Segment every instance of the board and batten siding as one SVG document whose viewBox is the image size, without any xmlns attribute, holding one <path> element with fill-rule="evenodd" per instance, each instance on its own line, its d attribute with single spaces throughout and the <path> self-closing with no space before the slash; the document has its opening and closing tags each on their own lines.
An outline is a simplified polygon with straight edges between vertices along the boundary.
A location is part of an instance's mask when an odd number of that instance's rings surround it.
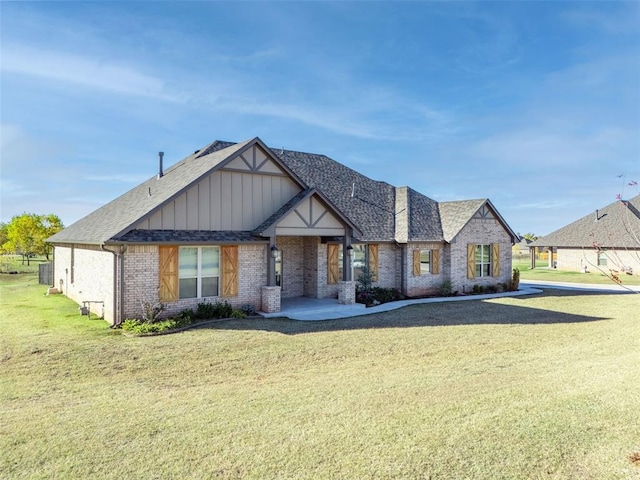
<svg viewBox="0 0 640 480">
<path fill-rule="evenodd" d="M 136 229 L 149 230 L 245 231 L 254 229 L 300 191 L 298 185 L 283 171 L 274 172 L 276 166 L 270 161 L 253 168 L 259 168 L 253 171 L 242 161 L 236 159 L 223 169 L 215 172 L 205 178 L 146 219 L 136 225 Z M 244 164 L 246 171 L 240 169 Z"/>
<path fill-rule="evenodd" d="M 305 236 L 340 236 L 344 235 L 344 226 L 340 220 L 326 207 L 316 198 L 312 196 L 301 202 L 287 215 L 279 221 L 276 230 L 277 235 L 282 236 L 294 236 L 298 235 Z"/>
</svg>

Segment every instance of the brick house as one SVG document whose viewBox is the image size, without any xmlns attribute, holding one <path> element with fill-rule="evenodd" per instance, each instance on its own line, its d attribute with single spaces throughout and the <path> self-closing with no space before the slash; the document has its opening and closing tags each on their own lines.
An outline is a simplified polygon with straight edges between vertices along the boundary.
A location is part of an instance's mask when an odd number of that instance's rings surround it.
<svg viewBox="0 0 640 480">
<path fill-rule="evenodd" d="M 90 300 L 105 302 L 105 318 L 116 325 L 126 318 L 139 317 L 141 301 L 165 303 L 167 316 L 203 302 L 225 300 L 235 306 L 251 304 L 258 310 L 269 312 L 279 311 L 281 298 L 304 296 L 315 298 L 337 298 L 342 303 L 354 303 L 357 277 L 368 266 L 375 286 L 396 288 L 410 297 L 431 293 L 448 280 L 456 291 L 470 291 L 475 284 L 485 285 L 506 282 L 511 275 L 511 247 L 517 237 L 488 199 L 437 202 L 411 189 L 373 180 L 325 156 L 267 147 L 258 137 L 238 144 L 216 141 L 163 171 L 161 155 L 158 174 L 48 239 L 55 246 L 54 286 L 79 303 Z"/>
<path fill-rule="evenodd" d="M 640 194 L 629 200 L 618 200 L 559 229 L 531 243 L 530 247 L 554 251 L 556 255 L 555 263 L 548 266 L 561 270 L 580 271 L 590 271 L 601 270 L 606 273 L 640 275 Z M 532 259 L 532 268 L 536 267 Z"/>
</svg>

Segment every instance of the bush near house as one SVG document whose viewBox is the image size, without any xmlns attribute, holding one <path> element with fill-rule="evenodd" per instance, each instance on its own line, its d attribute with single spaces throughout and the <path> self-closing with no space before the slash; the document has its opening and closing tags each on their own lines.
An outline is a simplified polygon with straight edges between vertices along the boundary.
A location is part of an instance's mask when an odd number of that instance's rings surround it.
<svg viewBox="0 0 640 480">
<path fill-rule="evenodd" d="M 202 302 L 198 304 L 195 310 L 189 309 L 184 309 L 177 316 L 166 319 L 160 320 L 157 315 L 165 308 L 161 303 L 150 307 L 146 302 L 142 302 L 143 314 L 143 319 L 126 319 L 122 324 L 122 329 L 126 332 L 138 335 L 160 333 L 166 333 L 198 324 L 208 320 L 235 318 L 239 320 L 255 313 L 255 308 L 251 305 L 245 305 L 240 309 L 234 308 L 226 301 L 213 303 L 207 302 Z M 150 309 L 153 309 L 153 315 L 148 314 Z"/>
</svg>

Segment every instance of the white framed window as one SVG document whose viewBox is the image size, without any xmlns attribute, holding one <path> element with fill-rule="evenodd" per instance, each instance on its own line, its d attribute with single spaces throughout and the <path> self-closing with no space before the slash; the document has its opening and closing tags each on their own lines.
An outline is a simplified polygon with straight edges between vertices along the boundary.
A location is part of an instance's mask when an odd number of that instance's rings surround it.
<svg viewBox="0 0 640 480">
<path fill-rule="evenodd" d="M 475 276 L 480 277 L 491 276 L 491 244 L 480 244 L 476 245 L 476 249 L 475 254 L 476 254 L 475 263 Z"/>
<path fill-rule="evenodd" d="M 216 246 L 209 246 L 205 247 L 179 247 L 179 298 L 198 298 L 219 296 L 220 270 L 220 247 Z"/>
</svg>

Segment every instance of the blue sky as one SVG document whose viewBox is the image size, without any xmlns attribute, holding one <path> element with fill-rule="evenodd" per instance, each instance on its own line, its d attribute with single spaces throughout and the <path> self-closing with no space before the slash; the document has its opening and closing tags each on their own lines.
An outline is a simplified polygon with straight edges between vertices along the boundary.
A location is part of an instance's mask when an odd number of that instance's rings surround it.
<svg viewBox="0 0 640 480">
<path fill-rule="evenodd" d="M 167 166 L 216 139 L 241 141 L 258 136 L 271 147 L 322 153 L 369 176 L 398 186 L 407 185 L 438 201 L 489 197 L 515 232 L 546 234 L 615 200 L 618 192 L 629 198 L 639 191 L 624 184 L 640 178 L 640 2 L 564 2 L 1 2 L 1 221 L 23 212 L 57 213 L 67 226 L 156 173 L 158 151 L 164 151 Z"/>
</svg>

